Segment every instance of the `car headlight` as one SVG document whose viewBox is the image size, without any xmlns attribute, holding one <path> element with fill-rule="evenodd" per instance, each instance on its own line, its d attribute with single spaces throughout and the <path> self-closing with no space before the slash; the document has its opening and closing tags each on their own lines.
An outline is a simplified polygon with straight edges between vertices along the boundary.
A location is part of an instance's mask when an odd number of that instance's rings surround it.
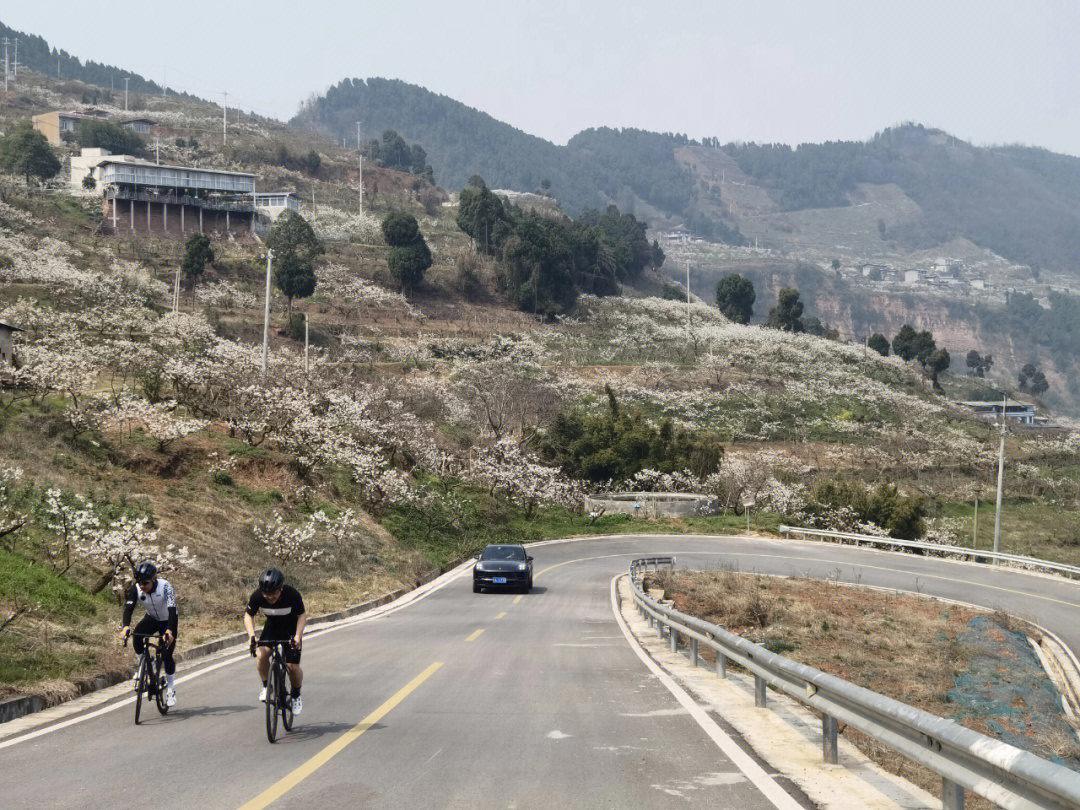
<svg viewBox="0 0 1080 810">
<path fill-rule="evenodd" d="M 476 565 L 474 570 L 481 572 L 485 571 L 484 570 L 484 567 L 482 562 L 478 562 Z"/>
<path fill-rule="evenodd" d="M 522 562 L 518 564 L 518 570 L 521 571 L 525 571 L 528 569 L 528 565 L 526 562 Z"/>
</svg>

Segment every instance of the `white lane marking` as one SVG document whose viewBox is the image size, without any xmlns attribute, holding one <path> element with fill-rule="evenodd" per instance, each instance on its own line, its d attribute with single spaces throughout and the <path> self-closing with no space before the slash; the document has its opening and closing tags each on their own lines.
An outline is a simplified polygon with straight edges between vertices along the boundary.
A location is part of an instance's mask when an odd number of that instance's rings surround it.
<svg viewBox="0 0 1080 810">
<path fill-rule="evenodd" d="M 451 582 L 467 570 L 467 562 L 424 586 L 409 592 L 393 602 L 369 612 L 316 627 L 310 632 L 305 634 L 305 640 L 389 615 L 407 606 L 415 604 Z M 136 696 L 132 695 L 85 714 L 43 727 L 0 742 L 0 750 L 89 720 L 127 706 L 134 702 Z M 250 658 L 246 651 L 175 679 L 176 684 L 181 684 L 223 667 Z"/>
<path fill-rule="evenodd" d="M 785 791 L 698 705 L 696 701 L 647 655 L 630 632 L 621 614 L 616 597 L 616 583 L 622 573 L 612 578 L 610 588 L 611 605 L 618 625 L 635 654 L 672 694 L 721 751 L 758 789 L 778 810 L 805 810 Z"/>
<path fill-rule="evenodd" d="M 570 737 L 571 735 L 566 734 L 558 730 L 553 730 L 546 735 L 547 739 L 558 740 L 565 739 Z"/>
</svg>

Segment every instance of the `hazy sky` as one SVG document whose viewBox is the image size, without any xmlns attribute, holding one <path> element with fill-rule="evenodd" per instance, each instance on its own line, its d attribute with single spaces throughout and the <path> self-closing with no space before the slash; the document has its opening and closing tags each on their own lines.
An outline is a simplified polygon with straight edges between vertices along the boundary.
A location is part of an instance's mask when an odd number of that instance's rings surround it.
<svg viewBox="0 0 1080 810">
<path fill-rule="evenodd" d="M 911 119 L 980 143 L 1020 142 L 1080 155 L 1080 3 L 923 0 L 859 2 L 678 2 L 597 1 L 397 2 L 189 0 L 181 4 L 116 0 L 93 12 L 82 2 L 3 0 L 0 21 L 38 35 L 74 55 L 124 67 L 220 102 L 222 91 L 242 107 L 287 119 L 304 98 L 346 77 L 396 77 L 462 101 L 526 131 L 561 143 L 586 126 L 628 126 L 737 140 L 792 142 L 864 138 L 887 126 Z"/>
</svg>

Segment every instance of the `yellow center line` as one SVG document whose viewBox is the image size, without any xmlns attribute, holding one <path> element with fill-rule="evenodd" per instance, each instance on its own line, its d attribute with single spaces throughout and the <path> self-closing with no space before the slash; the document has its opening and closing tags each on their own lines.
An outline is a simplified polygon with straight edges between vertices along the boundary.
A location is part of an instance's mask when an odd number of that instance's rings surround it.
<svg viewBox="0 0 1080 810">
<path fill-rule="evenodd" d="M 506 611 L 503 611 L 496 615 L 495 618 L 497 620 L 502 618 L 506 616 Z"/>
<path fill-rule="evenodd" d="M 478 638 L 484 631 L 484 627 L 475 631 L 471 634 L 464 640 L 467 642 L 471 642 Z"/>
<path fill-rule="evenodd" d="M 262 810 L 278 799 L 321 767 L 378 722 L 442 666 L 443 662 L 434 662 L 379 707 L 366 717 L 362 721 L 329 744 L 313 757 L 253 799 L 241 806 L 240 810 Z"/>
<path fill-rule="evenodd" d="M 514 604 L 518 604 L 521 600 L 523 597 L 523 595 L 519 595 L 514 598 L 513 603 Z"/>
</svg>

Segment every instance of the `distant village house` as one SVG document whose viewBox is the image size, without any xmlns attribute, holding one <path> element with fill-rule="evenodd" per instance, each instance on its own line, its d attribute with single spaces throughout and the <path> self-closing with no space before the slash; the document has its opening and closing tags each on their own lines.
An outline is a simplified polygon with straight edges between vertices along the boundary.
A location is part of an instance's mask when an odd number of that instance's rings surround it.
<svg viewBox="0 0 1080 810">
<path fill-rule="evenodd" d="M 23 331 L 19 328 L 2 321 L 0 321 L 0 368 L 7 368 L 14 367 L 14 353 L 13 344 L 14 332 Z"/>
</svg>

